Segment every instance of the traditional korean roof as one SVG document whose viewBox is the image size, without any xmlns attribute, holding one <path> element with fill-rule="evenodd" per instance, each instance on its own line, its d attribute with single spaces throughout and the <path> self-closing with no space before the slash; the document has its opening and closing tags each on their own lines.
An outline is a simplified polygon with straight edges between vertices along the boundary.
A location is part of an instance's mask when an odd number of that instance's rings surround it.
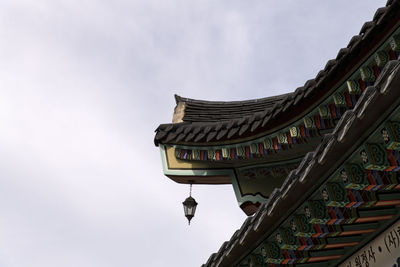
<svg viewBox="0 0 400 267">
<path fill-rule="evenodd" d="M 336 266 L 400 217 L 400 61 L 400 0 L 389 0 L 385 7 L 377 9 L 372 21 L 364 23 L 359 35 L 352 37 L 347 47 L 340 49 L 336 59 L 330 60 L 314 79 L 308 81 L 292 93 L 254 100 L 226 102 L 197 100 L 175 96 L 176 102 L 173 123 L 160 125 L 156 131 L 155 144 L 160 147 L 164 171 L 167 176 L 180 183 L 232 183 L 240 206 L 248 214 L 255 214 L 247 218 L 240 229 L 212 255 L 202 267 L 233 266 L 247 267 L 254 266 L 281 266 L 285 265 L 311 267 Z"/>
<path fill-rule="evenodd" d="M 232 183 L 239 205 L 247 215 L 253 214 L 261 204 L 267 201 L 274 188 L 281 186 L 284 179 L 290 171 L 296 168 L 306 153 L 315 150 L 321 143 L 325 134 L 331 133 L 347 111 L 353 109 L 364 91 L 380 77 L 383 68 L 391 60 L 397 59 L 400 54 L 400 1 L 388 1 L 386 6 L 377 10 L 372 21 L 364 23 L 359 35 L 352 37 L 347 47 L 340 49 L 336 59 L 330 60 L 314 79 L 308 80 L 305 85 L 288 94 L 253 100 L 224 102 L 220 101 L 204 101 L 175 96 L 176 102 L 173 123 L 160 125 L 156 131 L 155 144 L 160 147 L 164 174 L 173 180 L 180 183 L 207 184 L 217 184 Z"/>
<path fill-rule="evenodd" d="M 218 252 L 211 255 L 204 267 L 239 266 L 321 266 L 336 266 L 394 222 L 400 218 L 400 181 L 398 177 L 400 166 L 400 62 L 396 60 L 387 64 L 378 80 L 364 91 L 354 108 L 346 112 L 341 118 L 332 133 L 325 135 L 322 142 L 316 149 L 305 156 L 297 168 L 287 176 L 282 186 L 272 193 L 268 202 L 263 204 L 254 216 L 247 218 L 240 229 L 235 232 L 231 239 L 223 244 Z"/>
<path fill-rule="evenodd" d="M 340 49 L 336 58 L 328 61 L 324 69 L 320 71 L 316 77 L 307 81 L 304 85 L 296 89 L 293 93 L 253 100 L 226 102 L 197 100 L 176 96 L 176 105 L 173 124 L 162 124 L 156 129 L 155 144 L 185 144 L 189 145 L 218 143 L 223 142 L 234 142 L 269 132 L 273 129 L 281 128 L 286 126 L 310 112 L 336 90 L 337 85 L 343 77 L 357 69 L 367 56 L 374 52 L 379 44 L 392 32 L 400 17 L 398 1 L 388 1 L 386 6 L 377 10 L 372 21 L 366 22 L 361 29 L 359 35 L 355 35 L 350 41 L 347 47 Z M 383 65 L 387 61 L 384 57 L 380 59 Z"/>
</svg>

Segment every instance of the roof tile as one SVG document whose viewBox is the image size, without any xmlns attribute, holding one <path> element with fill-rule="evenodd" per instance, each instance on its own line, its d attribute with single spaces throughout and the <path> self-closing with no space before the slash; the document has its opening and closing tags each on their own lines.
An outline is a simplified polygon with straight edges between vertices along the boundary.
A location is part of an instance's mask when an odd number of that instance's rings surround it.
<svg viewBox="0 0 400 267">
<path fill-rule="evenodd" d="M 275 109 L 274 110 L 273 116 L 271 117 L 275 118 L 279 115 L 277 114 L 281 114 L 280 113 L 283 109 L 284 108 L 280 105 L 277 105 Z"/>
<path fill-rule="evenodd" d="M 233 126 L 237 125 L 237 120 L 236 119 L 234 120 L 230 120 L 226 125 L 226 129 L 228 129 L 228 130 L 232 128 Z"/>
<path fill-rule="evenodd" d="M 348 48 L 341 48 L 338 53 L 336 59 L 337 60 L 339 60 L 343 58 L 343 57 L 349 53 L 350 49 Z"/>
<path fill-rule="evenodd" d="M 178 134 L 174 132 L 170 132 L 167 137 L 166 140 L 167 143 L 175 139 L 177 135 Z"/>
<path fill-rule="evenodd" d="M 238 120 L 237 126 L 238 125 L 239 126 L 243 125 L 246 121 L 247 119 L 248 121 L 248 117 L 246 117 L 248 116 L 244 117 Z"/>
<path fill-rule="evenodd" d="M 230 129 L 228 134 L 228 138 L 230 138 L 236 134 L 239 130 L 239 127 L 235 127 Z"/>
<path fill-rule="evenodd" d="M 347 47 L 348 48 L 352 49 L 350 48 L 352 48 L 360 42 L 362 38 L 360 35 L 356 35 L 352 37 Z"/>
<path fill-rule="evenodd" d="M 386 4 L 386 6 L 390 6 L 395 0 L 388 0 Z"/>
<path fill-rule="evenodd" d="M 303 172 L 306 167 L 313 157 L 314 153 L 312 152 L 308 152 L 304 157 L 297 168 L 296 171 L 295 175 L 298 176 L 299 176 L 300 173 Z"/>
<path fill-rule="evenodd" d="M 207 137 L 206 141 L 208 142 L 214 139 L 216 136 L 218 132 L 214 131 L 212 132 L 210 132 Z"/>
<path fill-rule="evenodd" d="M 249 124 L 243 124 L 241 128 L 240 127 L 239 136 L 243 135 L 244 132 L 247 131 L 248 127 L 249 129 Z"/>
<path fill-rule="evenodd" d="M 253 116 L 249 116 L 249 118 L 247 122 L 247 124 L 251 125 L 256 119 L 256 117 L 254 114 Z"/>
<path fill-rule="evenodd" d="M 173 129 L 175 125 L 173 124 L 166 125 L 164 124 L 165 125 L 160 125 L 160 127 L 165 127 L 164 130 L 164 131 L 168 132 L 172 130 Z"/>
<path fill-rule="evenodd" d="M 212 129 L 213 127 L 211 125 L 207 125 L 204 129 L 203 132 L 204 134 L 208 134 Z"/>
<path fill-rule="evenodd" d="M 333 69 L 337 62 L 336 59 L 330 59 L 332 60 L 328 60 L 328 62 L 326 64 L 324 69 L 326 73 L 328 73 Z"/>
<path fill-rule="evenodd" d="M 302 91 L 303 92 L 299 92 L 296 96 L 293 104 L 296 105 L 301 101 L 304 96 L 304 92 Z"/>
<path fill-rule="evenodd" d="M 194 141 L 197 142 L 201 141 L 206 135 L 205 133 L 200 132 L 196 137 Z"/>
<path fill-rule="evenodd" d="M 182 140 L 186 137 L 186 134 L 185 133 L 181 133 L 181 135 L 180 133 L 176 139 L 176 142 L 178 142 Z"/>
<path fill-rule="evenodd" d="M 326 74 L 325 70 L 320 70 L 317 75 L 315 79 L 317 83 L 326 76 Z"/>
<path fill-rule="evenodd" d="M 268 115 L 263 119 L 262 126 L 263 127 L 268 123 L 272 116 L 270 113 L 269 115 Z"/>
<path fill-rule="evenodd" d="M 282 111 L 285 112 L 288 110 L 289 110 L 289 108 L 293 105 L 294 101 L 294 99 L 292 99 L 288 101 L 287 102 L 284 106 Z"/>
<path fill-rule="evenodd" d="M 194 140 L 192 139 L 196 136 L 195 135 L 194 133 L 190 133 L 186 136 L 185 141 L 186 142 L 190 142 L 188 141 Z"/>
<path fill-rule="evenodd" d="M 193 126 L 192 125 L 189 125 L 184 127 L 185 129 L 184 130 L 184 134 L 188 134 L 193 128 Z"/>
<path fill-rule="evenodd" d="M 385 13 L 388 9 L 388 7 L 384 7 L 377 9 L 377 10 L 374 15 L 373 20 L 373 21 L 377 23 L 379 20 Z"/>
<path fill-rule="evenodd" d="M 374 85 L 381 93 L 386 86 L 390 79 L 389 78 L 389 77 L 392 72 L 394 68 L 398 63 L 397 59 L 396 61 L 389 61 L 388 64 L 386 64 L 377 80 L 376 81 Z"/>
<path fill-rule="evenodd" d="M 195 133 L 195 135 L 199 133 L 202 129 L 200 126 L 198 126 L 194 128 L 193 133 L 194 135 Z"/>
<path fill-rule="evenodd" d="M 219 132 L 216 138 L 218 140 L 219 140 L 223 137 L 228 133 L 228 130 L 227 129 L 223 129 L 220 131 Z"/>
<path fill-rule="evenodd" d="M 373 21 L 367 21 L 369 22 L 365 22 L 362 27 L 359 34 L 361 35 L 365 35 L 367 32 L 368 31 L 375 26 L 375 22 Z"/>
<path fill-rule="evenodd" d="M 260 120 L 256 120 L 253 124 L 251 128 L 251 132 L 253 132 L 258 128 L 262 121 Z"/>
<path fill-rule="evenodd" d="M 157 140 L 162 140 L 167 134 L 167 132 L 161 130 L 157 132 L 155 138 Z"/>
</svg>

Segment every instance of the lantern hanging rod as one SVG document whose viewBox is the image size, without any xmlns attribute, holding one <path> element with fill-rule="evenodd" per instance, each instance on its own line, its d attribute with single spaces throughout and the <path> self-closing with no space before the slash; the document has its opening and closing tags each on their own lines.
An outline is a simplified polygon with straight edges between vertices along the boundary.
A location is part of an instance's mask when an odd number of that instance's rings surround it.
<svg viewBox="0 0 400 267">
<path fill-rule="evenodd" d="M 192 190 L 192 186 L 194 182 L 194 180 L 188 180 L 188 181 L 190 184 L 190 192 L 189 196 L 191 196 Z"/>
</svg>

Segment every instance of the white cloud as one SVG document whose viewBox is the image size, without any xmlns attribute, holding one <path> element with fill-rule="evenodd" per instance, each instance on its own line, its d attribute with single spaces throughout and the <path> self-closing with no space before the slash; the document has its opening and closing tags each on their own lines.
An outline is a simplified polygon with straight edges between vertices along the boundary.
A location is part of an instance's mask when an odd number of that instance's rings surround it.
<svg viewBox="0 0 400 267">
<path fill-rule="evenodd" d="M 268 1 L 90 1 L 12 1 L 0 3 L 0 137 L 0 265 L 13 267 L 54 266 L 198 266 L 240 227 L 245 216 L 237 206 L 231 186 L 194 186 L 194 195 L 200 204 L 192 225 L 188 228 L 181 205 L 190 188 L 172 182 L 162 174 L 159 153 L 153 144 L 154 130 L 159 124 L 171 121 L 175 93 L 194 98 L 227 100 L 263 97 L 293 90 L 315 75 L 338 52 L 385 1 L 337 1 L 330 3 L 308 0 L 300 3 Z"/>
</svg>

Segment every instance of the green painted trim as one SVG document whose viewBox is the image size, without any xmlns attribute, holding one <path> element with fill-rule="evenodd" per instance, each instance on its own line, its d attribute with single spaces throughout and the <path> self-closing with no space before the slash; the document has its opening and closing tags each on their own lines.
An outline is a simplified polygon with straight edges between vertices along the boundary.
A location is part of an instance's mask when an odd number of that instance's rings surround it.
<svg viewBox="0 0 400 267">
<path fill-rule="evenodd" d="M 342 248 L 338 248 L 340 249 L 321 250 L 313 250 L 309 252 L 310 257 L 317 257 L 330 256 L 334 255 L 343 254 L 345 253 L 345 250 Z M 302 266 L 301 264 L 300 266 Z"/>
<path fill-rule="evenodd" d="M 253 203 L 260 202 L 260 203 L 264 203 L 267 199 L 260 195 L 261 194 L 251 195 L 247 195 L 243 196 L 239 185 L 237 180 L 238 178 L 238 176 L 236 175 L 232 175 L 231 178 L 232 183 L 233 187 L 239 206 L 240 206 L 244 203 L 249 201 Z"/>
<path fill-rule="evenodd" d="M 360 218 L 367 217 L 378 216 L 393 215 L 397 213 L 399 211 L 395 208 L 389 208 L 387 209 L 369 210 L 360 210 L 358 211 Z"/>
<path fill-rule="evenodd" d="M 395 200 L 400 199 L 400 193 L 396 192 L 398 193 L 394 193 L 388 194 L 390 193 L 380 194 L 378 192 L 378 196 L 379 200 L 384 200 L 382 201 L 391 200 Z"/>
<path fill-rule="evenodd" d="M 360 224 L 346 225 L 347 224 L 342 225 L 343 231 L 363 230 L 370 229 L 377 229 L 379 227 L 379 223 L 362 223 L 364 224 Z"/>
<path fill-rule="evenodd" d="M 267 169 L 280 168 L 285 168 L 288 166 L 293 167 L 293 165 L 299 166 L 298 165 L 301 161 L 303 157 L 299 158 L 285 161 L 270 163 L 261 163 L 248 166 L 239 167 L 235 168 L 236 175 L 235 179 L 232 183 L 237 191 L 237 195 L 240 195 L 243 201 L 250 201 L 254 203 L 259 202 L 264 203 L 268 200 L 268 196 L 262 194 L 262 192 L 255 192 L 251 194 L 249 193 L 244 193 L 242 189 L 243 181 L 247 177 L 244 177 L 242 172 L 247 171 L 254 169 L 258 169 L 263 168 Z M 271 177 L 271 179 L 279 179 L 279 177 Z M 287 170 L 287 174 L 291 173 Z M 263 179 L 259 177 L 258 179 Z M 271 192 L 274 190 L 272 188 Z"/>
<path fill-rule="evenodd" d="M 241 171 L 253 168 L 269 168 L 281 166 L 293 164 L 297 164 L 301 162 L 301 161 L 304 157 L 303 156 L 298 158 L 284 161 L 275 162 L 269 163 L 260 163 L 249 166 L 246 166 L 235 168 Z"/>
<path fill-rule="evenodd" d="M 361 241 L 366 235 L 359 235 L 355 236 L 347 236 L 333 237 L 329 237 L 325 240 L 327 240 L 327 244 L 335 244 L 342 243 L 357 242 Z"/>
</svg>

